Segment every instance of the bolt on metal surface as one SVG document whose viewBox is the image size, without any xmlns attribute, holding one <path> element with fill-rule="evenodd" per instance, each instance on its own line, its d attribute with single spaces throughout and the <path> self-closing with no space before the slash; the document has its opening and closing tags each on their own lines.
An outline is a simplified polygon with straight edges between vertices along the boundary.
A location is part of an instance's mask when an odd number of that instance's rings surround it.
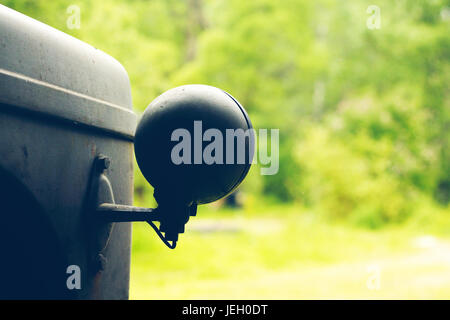
<svg viewBox="0 0 450 320">
<path fill-rule="evenodd" d="M 111 162 L 110 158 L 104 155 L 99 155 L 96 160 L 96 164 L 97 170 L 101 173 L 105 170 L 109 168 L 111 164 Z"/>
</svg>

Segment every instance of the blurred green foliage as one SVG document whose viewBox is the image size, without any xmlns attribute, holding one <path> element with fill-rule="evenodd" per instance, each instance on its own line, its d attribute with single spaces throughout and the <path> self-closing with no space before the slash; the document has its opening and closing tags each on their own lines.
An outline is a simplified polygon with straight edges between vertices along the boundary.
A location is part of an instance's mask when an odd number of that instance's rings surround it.
<svg viewBox="0 0 450 320">
<path fill-rule="evenodd" d="M 448 235 L 450 217 L 444 214 L 422 217 L 416 216 L 401 225 L 388 225 L 381 229 L 373 230 L 351 227 L 347 222 L 327 223 L 328 218 L 290 204 L 277 204 L 273 206 L 265 204 L 252 210 L 240 209 L 222 209 L 218 212 L 206 206 L 200 207 L 199 217 L 193 218 L 187 226 L 187 232 L 181 235 L 177 250 L 168 250 L 144 223 L 134 223 L 133 228 L 133 246 L 131 262 L 130 297 L 134 299 L 364 299 L 448 299 L 450 295 L 450 278 L 448 256 L 450 249 Z M 372 274 L 370 267 L 380 268 L 380 290 L 368 290 L 367 281 Z M 419 247 L 428 244 L 428 248 Z"/>
<path fill-rule="evenodd" d="M 295 202 L 318 213 L 331 220 L 342 220 L 374 228 L 390 223 L 402 222 L 411 216 L 438 209 L 447 213 L 450 194 L 450 155 L 449 151 L 450 97 L 449 83 L 450 77 L 450 2 L 445 0 L 376 0 L 381 10 L 381 28 L 372 30 L 365 24 L 370 15 L 365 11 L 372 1 L 304 0 L 271 1 L 267 0 L 242 1 L 238 0 L 108 0 L 96 1 L 2 0 L 1 3 L 85 41 L 113 56 L 124 65 L 130 76 L 135 109 L 140 112 L 158 95 L 172 87 L 189 83 L 204 83 L 222 88 L 237 97 L 248 111 L 256 128 L 280 128 L 280 171 L 274 176 L 261 176 L 256 166 L 242 187 L 247 196 L 245 206 L 254 206 L 265 199 L 281 202 Z M 137 172 L 136 203 L 144 205 L 152 201 L 152 194 L 144 179 Z M 67 7 L 74 4 L 81 8 L 81 28 L 70 30 L 67 26 Z"/>
</svg>

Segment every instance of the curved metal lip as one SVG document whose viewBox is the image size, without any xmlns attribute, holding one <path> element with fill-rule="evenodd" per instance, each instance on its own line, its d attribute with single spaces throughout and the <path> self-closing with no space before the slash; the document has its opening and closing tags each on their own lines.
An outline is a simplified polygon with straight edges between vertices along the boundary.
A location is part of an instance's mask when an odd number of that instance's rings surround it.
<svg viewBox="0 0 450 320">
<path fill-rule="evenodd" d="M 0 68 L 0 103 L 7 105 L 12 105 L 21 109 L 58 118 L 75 123 L 102 130 L 119 136 L 128 140 L 134 140 L 135 131 L 137 122 L 137 116 L 133 111 L 122 106 L 83 94 L 11 71 Z"/>
<path fill-rule="evenodd" d="M 237 181 L 223 197 L 232 193 L 243 181 L 247 175 L 250 169 L 253 162 L 254 156 L 254 152 L 251 159 L 251 160 L 244 168 L 240 177 Z M 222 90 L 222 91 L 230 97 L 237 105 L 240 109 L 246 121 L 248 128 L 249 129 L 253 129 L 253 126 L 248 115 L 246 111 L 243 107 L 232 95 L 227 92 Z M 253 150 L 254 151 L 255 150 L 255 146 L 254 145 Z"/>
</svg>

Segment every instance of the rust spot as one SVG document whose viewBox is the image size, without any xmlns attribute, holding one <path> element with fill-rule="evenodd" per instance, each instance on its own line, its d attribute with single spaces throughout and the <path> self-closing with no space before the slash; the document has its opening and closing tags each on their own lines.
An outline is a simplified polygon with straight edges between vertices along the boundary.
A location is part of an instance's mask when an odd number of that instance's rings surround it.
<svg viewBox="0 0 450 320">
<path fill-rule="evenodd" d="M 100 287 L 102 275 L 102 271 L 100 271 L 96 273 L 93 279 L 92 288 L 90 294 L 90 298 L 96 300 L 100 299 Z"/>
<path fill-rule="evenodd" d="M 96 154 L 96 145 L 93 143 L 92 142 L 90 153 L 91 151 L 91 155 L 93 158 Z"/>
</svg>

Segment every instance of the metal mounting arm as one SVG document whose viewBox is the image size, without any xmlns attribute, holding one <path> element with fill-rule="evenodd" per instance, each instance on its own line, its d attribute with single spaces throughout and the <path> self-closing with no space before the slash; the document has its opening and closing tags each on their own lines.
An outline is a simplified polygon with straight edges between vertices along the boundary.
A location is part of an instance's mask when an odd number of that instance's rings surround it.
<svg viewBox="0 0 450 320">
<path fill-rule="evenodd" d="M 113 222 L 122 222 L 145 221 L 161 221 L 161 216 L 159 213 L 157 208 L 144 208 L 126 205 L 122 205 L 109 203 L 103 203 L 98 206 L 96 211 L 98 216 L 102 221 Z"/>
<path fill-rule="evenodd" d="M 167 239 L 167 237 L 163 236 L 160 229 L 159 230 L 153 222 L 157 221 L 161 222 L 162 218 L 159 212 L 158 208 L 146 208 L 136 207 L 128 205 L 122 205 L 111 203 L 101 203 L 96 210 L 96 214 L 98 219 L 104 222 L 110 223 L 115 222 L 133 222 L 144 221 L 148 223 L 155 231 L 160 238 L 169 248 L 174 249 L 176 246 L 177 239 Z M 173 243 L 169 243 L 170 240 Z"/>
<path fill-rule="evenodd" d="M 191 216 L 196 216 L 197 205 L 191 202 L 187 203 L 170 195 L 155 193 L 155 197 L 159 205 L 157 208 L 144 208 L 127 205 L 116 204 L 114 198 L 114 194 L 111 183 L 105 173 L 109 167 L 111 162 L 110 158 L 100 154 L 95 160 L 92 173 L 89 197 L 89 204 L 90 212 L 94 213 L 94 218 L 93 223 L 108 226 L 104 228 L 104 234 L 96 236 L 100 239 L 101 244 L 99 247 L 104 248 L 111 232 L 113 223 L 140 221 L 146 222 L 153 228 L 164 243 L 170 248 L 174 249 L 180 233 L 184 233 L 186 224 Z M 161 223 L 159 228 L 152 222 L 159 221 Z"/>
</svg>

